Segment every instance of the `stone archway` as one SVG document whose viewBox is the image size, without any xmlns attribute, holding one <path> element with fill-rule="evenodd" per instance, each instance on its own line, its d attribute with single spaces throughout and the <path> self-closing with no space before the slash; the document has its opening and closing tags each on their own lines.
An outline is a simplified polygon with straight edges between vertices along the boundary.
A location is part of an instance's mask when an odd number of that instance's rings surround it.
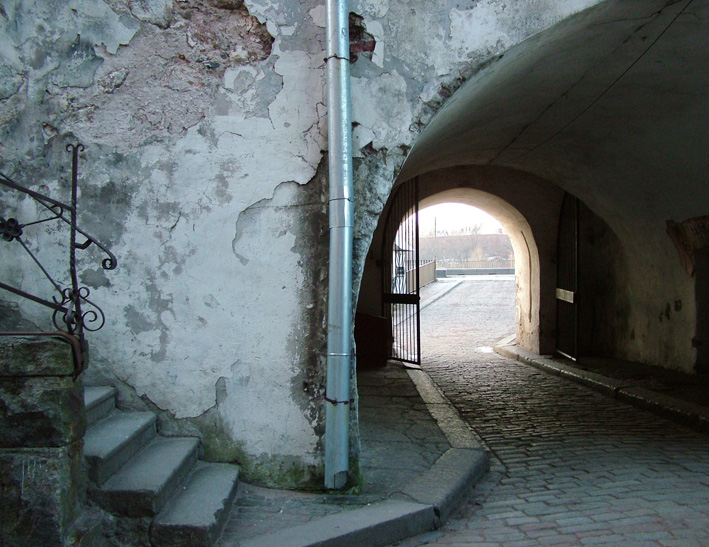
<svg viewBox="0 0 709 547">
<path fill-rule="evenodd" d="M 516 294 L 515 299 L 515 332 L 518 343 L 527 348 L 539 348 L 540 320 L 540 268 L 539 253 L 532 228 L 522 213 L 508 202 L 497 196 L 481 190 L 466 187 L 447 190 L 429 196 L 420 201 L 420 209 L 447 202 L 459 203 L 476 207 L 486 212 L 498 220 L 509 237 L 512 245 L 515 259 Z"/>
<path fill-rule="evenodd" d="M 518 343 L 531 351 L 542 353 L 553 352 L 555 342 L 554 319 L 554 292 L 556 269 L 555 264 L 557 219 L 563 193 L 560 189 L 541 179 L 530 174 L 503 168 L 490 168 L 474 166 L 460 166 L 424 174 L 419 177 L 420 203 L 422 207 L 449 201 L 473 205 L 495 216 L 511 238 L 517 263 L 516 329 Z M 381 271 L 381 232 L 389 203 L 383 211 L 366 259 L 358 301 L 358 313 L 379 316 L 382 304 L 379 292 Z"/>
<path fill-rule="evenodd" d="M 702 281 L 684 270 L 667 231 L 668 221 L 699 221 L 707 215 L 706 154 L 700 150 L 706 134 L 709 98 L 706 66 L 708 49 L 696 47 L 705 31 L 709 4 L 703 1 L 674 2 L 654 1 L 645 3 L 601 3 L 523 41 L 468 79 L 434 116 L 416 140 L 400 172 L 398 181 L 417 176 L 432 182 L 443 173 L 463 188 L 471 175 L 480 179 L 479 189 L 487 189 L 483 174 L 499 180 L 514 172 L 518 180 L 541 181 L 545 192 L 535 195 L 522 185 L 512 183 L 514 200 L 530 199 L 537 212 L 517 206 L 533 226 L 555 231 L 558 212 L 553 195 L 566 191 L 580 199 L 611 231 L 618 241 L 609 242 L 610 261 L 593 264 L 599 284 L 607 274 L 614 277 L 605 311 L 599 304 L 595 325 L 607 330 L 607 353 L 612 356 L 687 371 L 693 370 L 702 336 L 696 324 L 705 301 L 696 297 L 696 283 Z M 546 333 L 553 332 L 554 307 L 544 300 L 553 297 L 556 272 L 544 272 L 544 261 L 554 257 L 538 238 L 540 261 L 540 353 L 551 352 Z M 506 199 L 510 189 L 499 183 L 492 193 Z"/>
<path fill-rule="evenodd" d="M 645 3 L 601 3 L 521 42 L 471 76 L 441 107 L 418 136 L 399 171 L 397 181 L 420 177 L 422 198 L 457 188 L 472 188 L 495 195 L 511 204 L 526 218 L 534 234 L 539 256 L 539 333 L 531 333 L 524 345 L 542 354 L 554 351 L 555 328 L 556 236 L 561 201 L 564 191 L 580 199 L 590 220 L 588 239 L 595 246 L 584 262 L 588 297 L 586 345 L 610 357 L 633 360 L 690 372 L 694 368 L 703 332 L 697 321 L 705 301 L 697 296 L 697 285 L 704 282 L 684 269 L 667 230 L 668 221 L 702 220 L 707 213 L 706 162 L 701 146 L 706 135 L 709 94 L 707 90 L 707 50 L 695 47 L 705 31 L 709 3 L 655 0 Z M 361 265 L 360 310 L 379 308 L 371 277 L 377 273 L 378 242 L 376 233 Z"/>
</svg>

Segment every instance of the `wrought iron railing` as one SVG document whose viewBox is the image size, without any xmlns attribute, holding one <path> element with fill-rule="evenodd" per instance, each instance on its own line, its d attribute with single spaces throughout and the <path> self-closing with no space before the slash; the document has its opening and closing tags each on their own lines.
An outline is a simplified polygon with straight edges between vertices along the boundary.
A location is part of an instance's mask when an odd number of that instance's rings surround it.
<svg viewBox="0 0 709 547">
<path fill-rule="evenodd" d="M 52 310 L 52 321 L 58 332 L 24 332 L 0 333 L 4 335 L 42 335 L 55 336 L 69 342 L 73 350 L 76 376 L 82 372 L 86 365 L 88 353 L 88 348 L 85 338 L 85 331 L 93 332 L 100 329 L 105 323 L 105 315 L 99 306 L 89 299 L 90 293 L 88 288 L 79 284 L 77 273 L 76 250 L 85 250 L 94 244 L 108 256 L 102 260 L 102 267 L 106 270 L 116 269 L 117 264 L 116 257 L 104 246 L 77 225 L 78 175 L 79 152 L 84 150 L 83 144 L 67 145 L 67 150 L 72 157 L 71 192 L 71 203 L 67 204 L 44 195 L 19 184 L 0 171 L 0 185 L 14 190 L 32 198 L 41 208 L 45 215 L 28 222 L 22 222 L 15 218 L 5 218 L 0 215 L 0 238 L 6 242 L 17 242 L 40 270 L 55 292 L 51 300 L 46 299 L 6 283 L 0 281 L 0 288 L 48 308 Z M 69 226 L 70 239 L 69 244 L 69 286 L 62 286 L 42 263 L 25 238 L 27 229 L 51 222 L 63 223 Z M 77 242 L 78 234 L 86 239 L 82 242 Z"/>
</svg>

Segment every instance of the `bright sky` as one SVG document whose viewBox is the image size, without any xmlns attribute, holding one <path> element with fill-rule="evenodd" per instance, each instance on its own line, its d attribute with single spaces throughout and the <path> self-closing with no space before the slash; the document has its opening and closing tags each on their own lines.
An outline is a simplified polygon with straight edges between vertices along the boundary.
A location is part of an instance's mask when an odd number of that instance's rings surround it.
<svg viewBox="0 0 709 547">
<path fill-rule="evenodd" d="M 449 234 L 459 231 L 464 228 L 481 224 L 481 234 L 496 233 L 503 228 L 496 219 L 485 212 L 472 206 L 456 203 L 445 203 L 425 208 L 419 211 L 419 228 L 421 237 L 432 236 L 434 228 L 434 218 L 437 231 L 439 235 L 447 231 Z"/>
</svg>

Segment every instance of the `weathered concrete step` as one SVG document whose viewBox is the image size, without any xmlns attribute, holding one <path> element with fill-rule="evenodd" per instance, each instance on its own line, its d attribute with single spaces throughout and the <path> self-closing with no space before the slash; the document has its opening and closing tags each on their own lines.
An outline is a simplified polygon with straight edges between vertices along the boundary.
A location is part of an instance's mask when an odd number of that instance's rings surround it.
<svg viewBox="0 0 709 547">
<path fill-rule="evenodd" d="M 88 386 L 84 388 L 84 400 L 87 423 L 87 427 L 92 425 L 115 409 L 115 398 L 117 391 L 113 386 Z"/>
<path fill-rule="evenodd" d="M 153 516 L 158 513 L 168 499 L 196 463 L 200 443 L 198 438 L 192 437 L 171 438 L 155 437 L 141 451 L 128 461 L 99 488 L 92 491 L 92 497 L 100 506 L 114 513 L 132 517 Z"/>
<path fill-rule="evenodd" d="M 114 411 L 113 413 L 95 424 L 87 430 L 84 440 L 84 455 L 88 465 L 89 479 L 101 485 L 131 457 L 136 453 L 151 439 L 156 435 L 156 415 L 150 412 L 126 412 Z"/>
<path fill-rule="evenodd" d="M 439 522 L 433 506 L 401 500 L 392 499 L 378 502 L 359 508 L 347 510 L 302 524 L 239 542 L 240 547 L 271 547 L 275 546 L 302 547 L 377 547 L 395 544 L 401 540 L 433 530 Z"/>
<path fill-rule="evenodd" d="M 151 529 L 151 544 L 156 547 L 197 547 L 213 545 L 220 535 L 236 494 L 239 469 L 236 465 L 199 462 L 188 480 L 168 502 L 162 512 L 154 519 Z"/>
</svg>

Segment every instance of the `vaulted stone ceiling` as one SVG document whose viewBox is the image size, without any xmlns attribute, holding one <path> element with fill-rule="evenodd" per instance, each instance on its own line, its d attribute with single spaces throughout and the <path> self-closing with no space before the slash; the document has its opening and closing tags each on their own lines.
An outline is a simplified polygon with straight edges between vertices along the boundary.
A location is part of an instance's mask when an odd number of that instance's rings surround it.
<svg viewBox="0 0 709 547">
<path fill-rule="evenodd" d="M 708 168 L 709 164 L 709 0 L 657 1 L 604 1 L 515 46 L 471 78 L 446 103 L 417 140 L 403 168 L 399 181 L 438 168 L 460 165 L 499 165 L 530 172 L 549 180 L 581 198 L 623 236 L 652 233 L 666 245 L 665 222 L 709 214 Z"/>
</svg>

